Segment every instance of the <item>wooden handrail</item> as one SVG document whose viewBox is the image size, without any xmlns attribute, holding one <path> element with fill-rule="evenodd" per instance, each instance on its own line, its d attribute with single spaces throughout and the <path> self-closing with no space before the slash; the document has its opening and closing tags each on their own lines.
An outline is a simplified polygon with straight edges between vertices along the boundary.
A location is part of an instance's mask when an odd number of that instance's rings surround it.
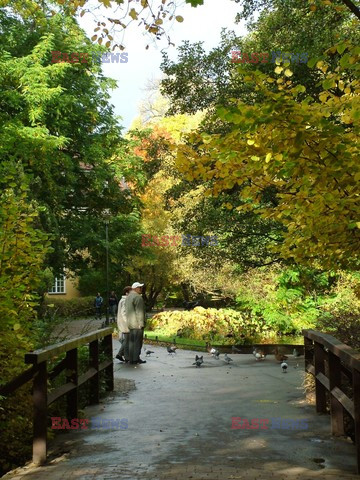
<svg viewBox="0 0 360 480">
<path fill-rule="evenodd" d="M 331 425 L 331 430 L 333 435 L 344 435 L 345 431 L 344 424 L 344 413 L 345 411 L 350 415 L 354 422 L 355 432 L 355 441 L 357 460 L 357 473 L 360 474 L 360 353 L 340 341 L 333 336 L 312 330 L 303 330 L 305 349 L 305 371 L 313 375 L 315 379 L 316 409 L 319 413 L 327 413 L 327 405 L 328 401 L 330 405 Z M 352 383 L 352 400 L 342 389 L 343 375 Z"/>
<path fill-rule="evenodd" d="M 33 425 L 33 462 L 38 465 L 46 462 L 47 452 L 47 435 L 48 421 L 47 414 L 49 405 L 63 396 L 66 396 L 66 414 L 69 421 L 78 416 L 78 393 L 79 387 L 88 381 L 90 382 L 89 395 L 89 404 L 99 403 L 100 391 L 100 372 L 104 371 L 106 388 L 109 392 L 114 389 L 112 346 L 112 337 L 113 327 L 108 327 L 56 344 L 30 352 L 25 354 L 25 364 L 33 364 L 30 368 L 0 388 L 0 395 L 8 396 L 33 378 L 33 404 L 34 408 Z M 89 343 L 89 369 L 79 377 L 78 370 L 78 348 Z M 66 369 L 66 383 L 49 393 L 48 388 L 48 380 L 51 380 Z M 55 366 L 51 372 L 47 372 L 47 361 L 63 353 L 67 353 L 65 357 Z M 99 364 L 99 342 L 102 338 L 104 352 L 108 358 Z"/>
<path fill-rule="evenodd" d="M 304 336 L 316 342 L 321 344 L 341 359 L 341 360 L 346 366 L 351 368 L 355 368 L 360 371 L 360 353 L 355 350 L 349 346 L 343 343 L 331 335 L 315 331 L 316 330 L 303 330 Z"/>
<path fill-rule="evenodd" d="M 112 333 L 114 327 L 109 327 L 101 329 L 95 331 L 57 344 L 51 345 L 45 348 L 36 350 L 25 354 L 25 363 L 30 364 L 38 364 L 45 360 L 52 358 L 60 354 L 68 351 L 106 336 Z"/>
</svg>

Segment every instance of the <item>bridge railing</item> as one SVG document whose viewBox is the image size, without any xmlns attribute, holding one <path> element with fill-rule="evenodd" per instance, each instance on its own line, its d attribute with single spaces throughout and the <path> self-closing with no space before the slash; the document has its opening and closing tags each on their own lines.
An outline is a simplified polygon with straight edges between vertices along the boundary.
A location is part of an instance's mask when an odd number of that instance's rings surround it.
<svg viewBox="0 0 360 480">
<path fill-rule="evenodd" d="M 45 463 L 47 454 L 48 406 L 65 395 L 66 398 L 66 413 L 68 420 L 78 417 L 78 399 L 79 387 L 87 382 L 90 383 L 88 403 L 93 404 L 99 403 L 100 387 L 100 372 L 104 371 L 106 390 L 112 391 L 114 386 L 113 371 L 112 336 L 113 327 L 108 327 L 84 335 L 25 354 L 25 364 L 33 364 L 30 368 L 0 388 L 0 395 L 7 396 L 28 382 L 33 379 L 33 387 L 32 391 L 33 401 L 33 462 L 39 465 Z M 89 344 L 89 363 L 87 371 L 79 376 L 78 369 L 78 347 Z M 66 383 L 58 387 L 54 391 L 48 392 L 48 381 L 52 380 L 65 370 L 66 372 Z M 67 354 L 49 373 L 47 362 L 63 353 Z M 103 351 L 105 355 L 105 360 L 100 363 L 100 355 Z"/>
<path fill-rule="evenodd" d="M 331 431 L 333 435 L 340 436 L 345 434 L 344 421 L 345 410 L 353 420 L 354 424 L 357 461 L 357 473 L 360 474 L 360 353 L 330 335 L 311 330 L 303 330 L 305 350 L 305 370 L 313 375 L 315 379 L 316 411 L 320 413 L 326 413 L 329 404 L 331 419 Z"/>
</svg>

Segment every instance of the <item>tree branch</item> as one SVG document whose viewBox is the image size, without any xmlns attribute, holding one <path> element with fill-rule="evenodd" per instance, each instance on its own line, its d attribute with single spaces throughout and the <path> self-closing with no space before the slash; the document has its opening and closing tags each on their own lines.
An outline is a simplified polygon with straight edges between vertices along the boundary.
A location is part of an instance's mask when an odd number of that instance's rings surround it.
<svg viewBox="0 0 360 480">
<path fill-rule="evenodd" d="M 341 2 L 345 4 L 352 12 L 353 13 L 360 19 L 360 8 L 355 5 L 351 0 L 341 0 Z"/>
</svg>

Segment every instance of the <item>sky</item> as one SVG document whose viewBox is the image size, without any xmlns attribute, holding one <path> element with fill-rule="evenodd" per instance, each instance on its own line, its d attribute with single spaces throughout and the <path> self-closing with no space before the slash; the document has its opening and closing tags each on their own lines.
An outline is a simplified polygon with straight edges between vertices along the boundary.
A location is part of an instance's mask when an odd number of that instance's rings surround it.
<svg viewBox="0 0 360 480">
<path fill-rule="evenodd" d="M 176 15 L 181 15 L 185 20 L 181 23 L 175 21 L 171 24 L 166 24 L 166 30 L 175 46 L 167 48 L 167 41 L 155 43 L 145 34 L 142 26 L 138 27 L 138 22 L 133 22 L 127 30 L 123 43 L 128 53 L 128 63 L 103 63 L 103 71 L 105 75 L 116 80 L 118 84 L 118 88 L 112 92 L 111 101 L 115 108 L 115 114 L 122 117 L 121 123 L 127 130 L 131 123 L 138 115 L 138 110 L 141 100 L 146 97 L 145 87 L 149 79 L 160 79 L 162 75 L 160 65 L 162 60 L 161 49 L 165 47 L 170 58 L 175 61 L 177 57 L 176 47 L 184 40 L 188 40 L 193 43 L 203 40 L 205 49 L 209 50 L 217 45 L 220 41 L 221 28 L 225 27 L 234 31 L 238 36 L 246 34 L 244 24 L 235 24 L 234 19 L 239 10 L 239 5 L 229 0 L 204 0 L 204 5 L 194 8 L 189 5 L 184 5 L 176 10 Z M 95 26 L 91 15 L 84 15 L 78 22 L 91 38 Z M 112 16 L 108 9 L 105 13 L 107 17 Z M 115 12 L 113 18 L 117 18 Z M 149 43 L 149 49 L 145 49 Z"/>
</svg>

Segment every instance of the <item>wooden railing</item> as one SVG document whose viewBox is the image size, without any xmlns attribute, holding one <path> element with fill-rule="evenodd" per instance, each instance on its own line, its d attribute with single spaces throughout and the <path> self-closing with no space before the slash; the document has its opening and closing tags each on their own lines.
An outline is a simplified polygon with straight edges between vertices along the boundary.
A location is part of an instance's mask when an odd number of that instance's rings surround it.
<svg viewBox="0 0 360 480">
<path fill-rule="evenodd" d="M 305 349 L 305 370 L 315 376 L 316 411 L 320 413 L 327 413 L 327 403 L 329 403 L 331 419 L 331 431 L 333 435 L 344 436 L 344 414 L 346 410 L 354 422 L 357 463 L 357 473 L 360 474 L 360 354 L 347 345 L 341 342 L 332 336 L 311 330 L 303 330 Z M 346 393 L 344 386 L 347 381 Z"/>
<path fill-rule="evenodd" d="M 45 463 L 47 455 L 48 406 L 60 398 L 66 395 L 66 412 L 68 420 L 78 417 L 78 395 L 79 387 L 89 381 L 90 383 L 88 403 L 93 404 L 99 403 L 100 383 L 100 372 L 104 371 L 106 386 L 107 390 L 112 391 L 114 385 L 113 374 L 112 335 L 113 327 L 107 327 L 70 340 L 25 354 L 25 363 L 33 366 L 4 386 L 0 387 L 0 395 L 7 396 L 29 381 L 33 378 L 33 405 L 34 409 L 33 418 L 33 462 L 37 464 Z M 78 347 L 89 344 L 89 369 L 81 375 L 78 374 Z M 66 370 L 66 383 L 52 391 L 48 393 L 48 380 L 52 380 L 64 370 Z M 49 373 L 47 361 L 63 353 L 67 354 Z M 99 340 L 107 359 L 99 363 L 100 347 Z"/>
</svg>

